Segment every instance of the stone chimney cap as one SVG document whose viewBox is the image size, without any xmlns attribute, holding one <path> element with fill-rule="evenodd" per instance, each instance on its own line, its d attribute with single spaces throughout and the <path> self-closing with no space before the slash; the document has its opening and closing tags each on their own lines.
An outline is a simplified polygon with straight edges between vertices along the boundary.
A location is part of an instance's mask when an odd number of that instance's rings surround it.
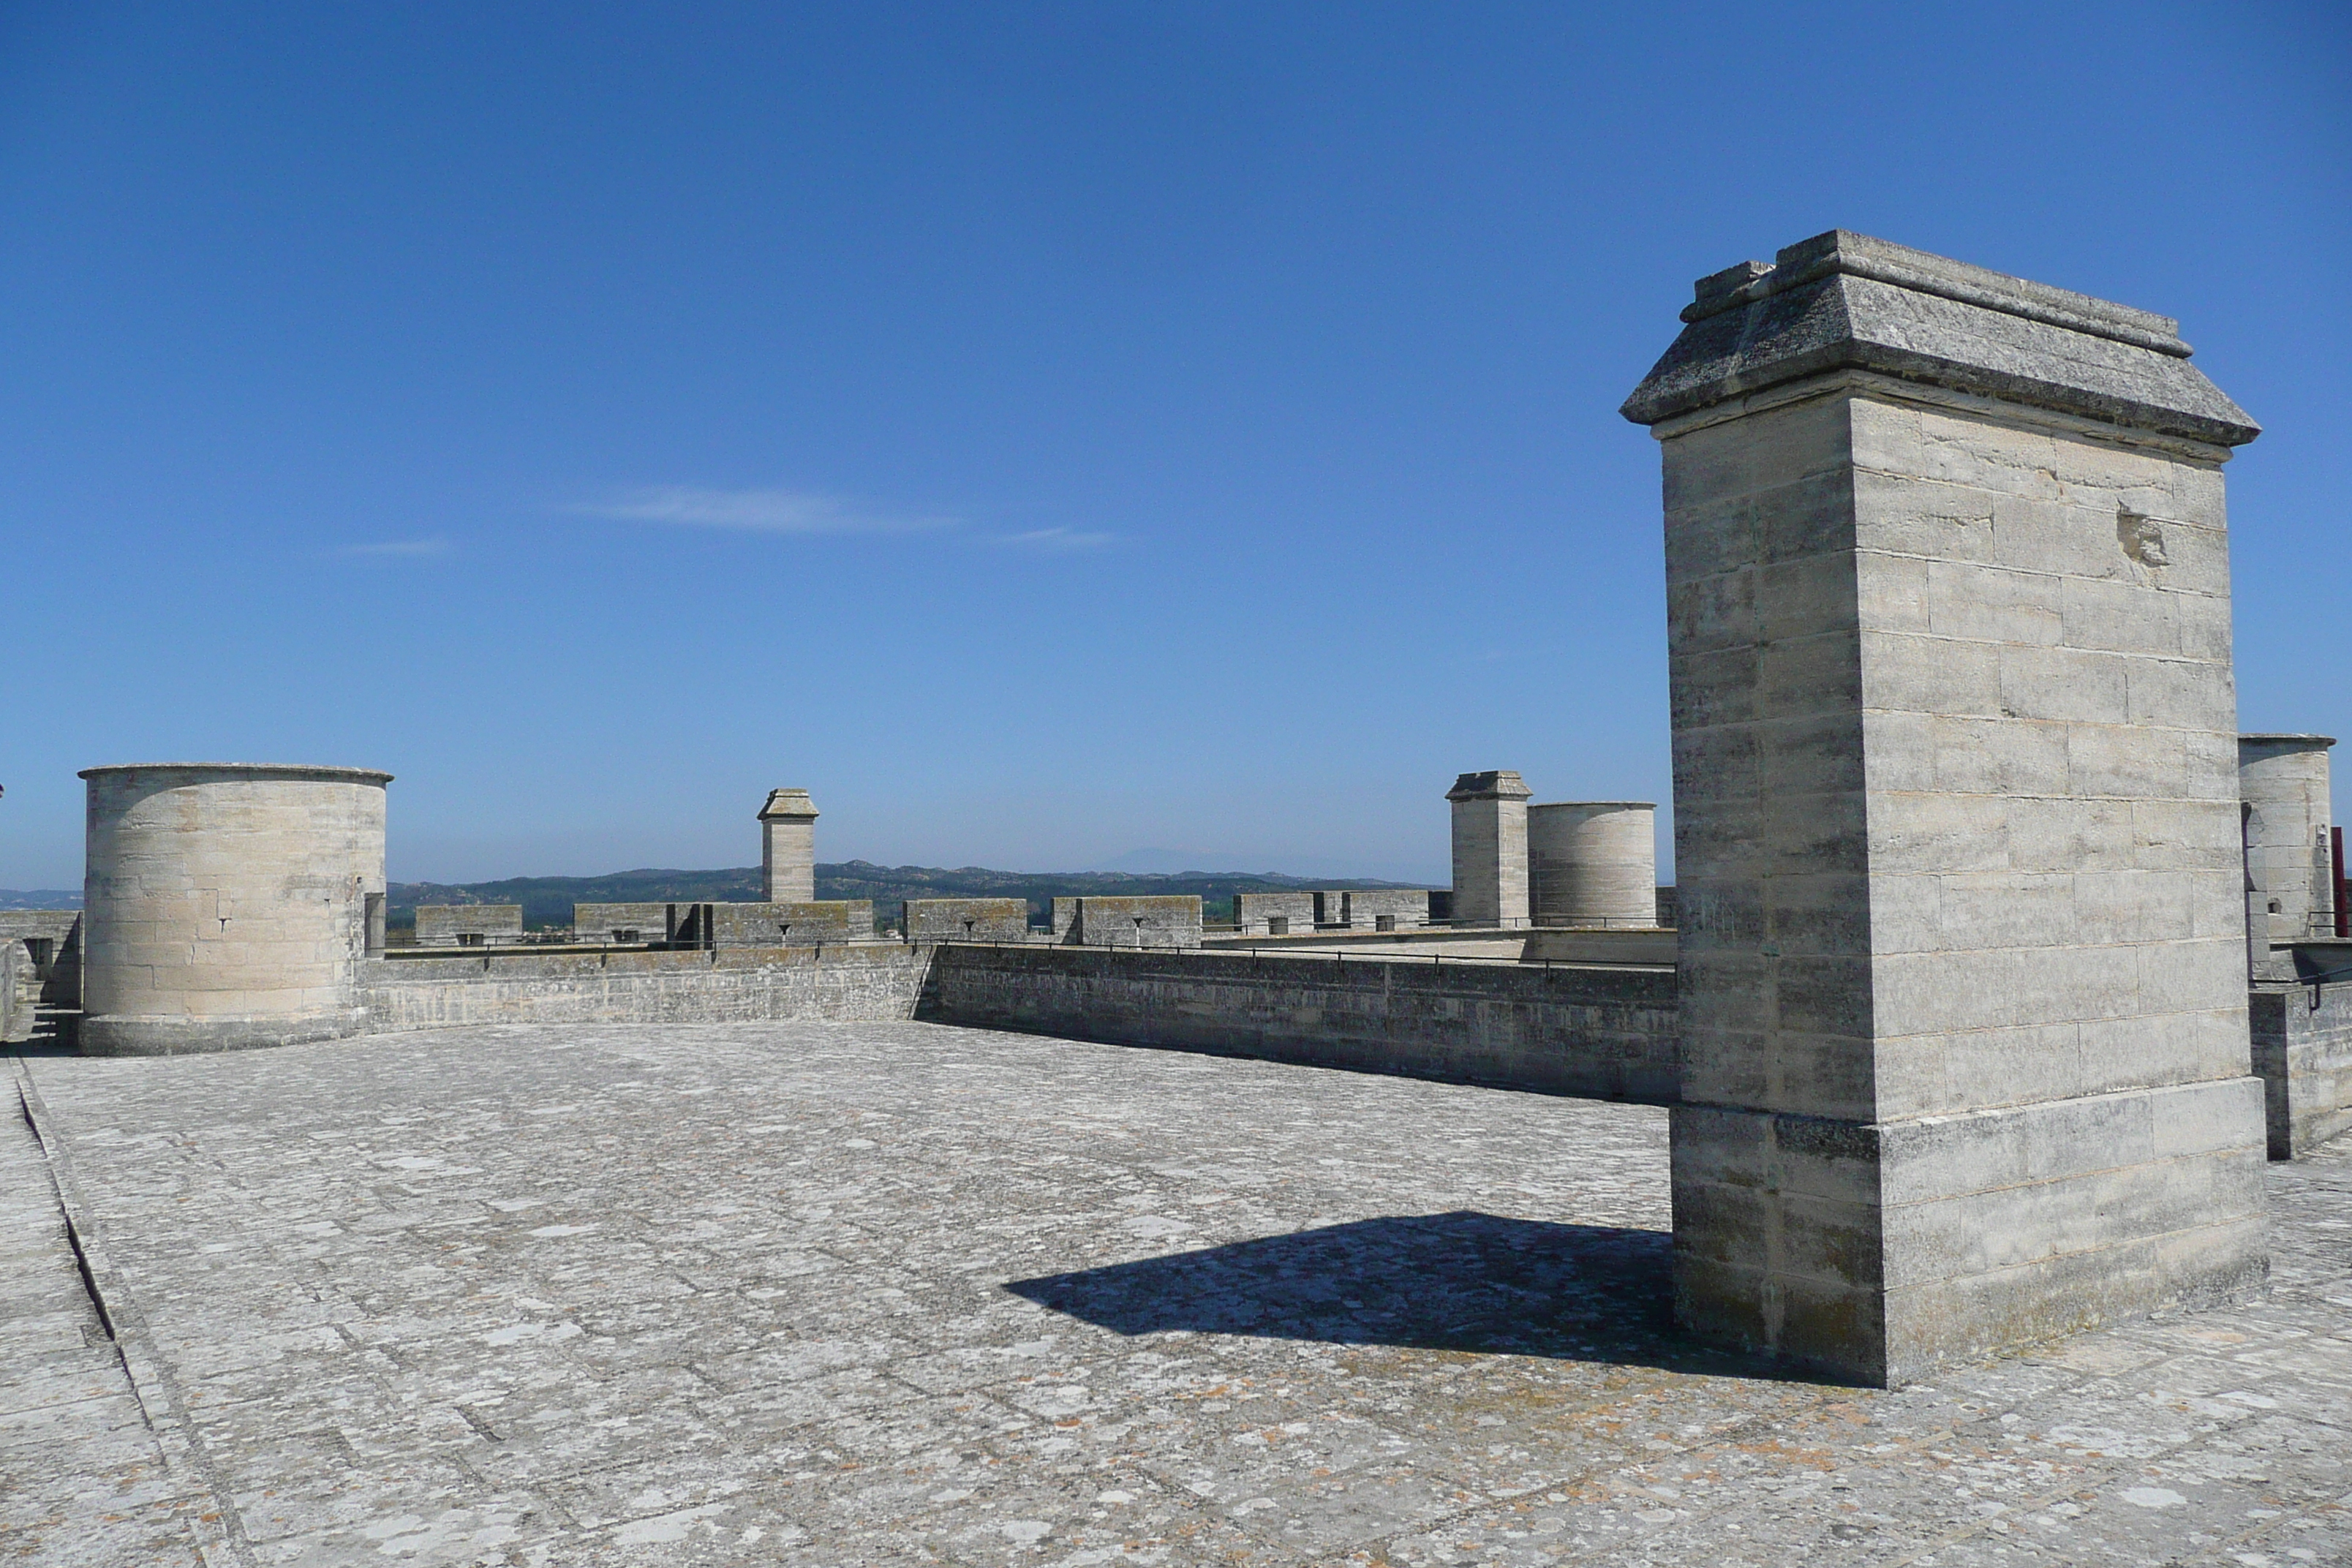
<svg viewBox="0 0 2352 1568">
<path fill-rule="evenodd" d="M 1647 426 L 1772 385 L 1836 370 L 1856 369 L 2223 446 L 2242 445 L 2260 434 L 2251 418 L 2187 361 L 2191 353 L 2172 318 L 2034 282 L 1847 231 L 1833 230 L 1781 249 L 1772 264 L 1747 261 L 1696 281 L 1694 302 L 1680 313 L 1687 328 L 1620 410 L 1629 420 Z"/>
<path fill-rule="evenodd" d="M 761 821 L 782 819 L 796 820 L 814 820 L 819 815 L 806 789 L 777 788 L 772 790 L 757 816 Z"/>
<path fill-rule="evenodd" d="M 2238 735 L 2240 745 L 2278 746 L 2294 750 L 2325 750 L 2336 743 L 2336 738 L 2313 733 L 2285 732 L 2248 732 Z"/>
<path fill-rule="evenodd" d="M 1461 773 L 1445 797 L 1450 801 L 1486 799 L 1531 799 L 1533 792 L 1525 785 L 1516 770 L 1491 770 Z"/>
<path fill-rule="evenodd" d="M 1748 261 L 1696 281 L 1694 302 L 1680 312 L 1683 321 L 1693 322 L 1835 274 L 1859 277 L 2188 359 L 2193 351 L 2179 335 L 2178 319 L 2042 284 L 1848 231 L 1835 229 L 1781 249 L 1772 263 Z"/>
</svg>

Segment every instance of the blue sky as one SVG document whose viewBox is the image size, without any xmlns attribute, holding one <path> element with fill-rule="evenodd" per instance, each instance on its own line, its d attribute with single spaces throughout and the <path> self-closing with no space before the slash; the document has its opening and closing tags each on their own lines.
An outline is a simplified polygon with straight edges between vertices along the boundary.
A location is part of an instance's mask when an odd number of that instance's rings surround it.
<svg viewBox="0 0 2352 1568">
<path fill-rule="evenodd" d="M 2352 13 L 2334 5 L 827 5 L 11 6 L 0 12 L 0 601 L 13 658 L 0 769 L 0 887 L 79 883 L 81 766 L 175 758 L 326 762 L 394 770 L 391 874 L 451 879 L 756 861 L 755 809 L 772 784 L 814 792 L 823 858 L 1061 869 L 1163 847 L 1311 874 L 1444 878 L 1446 788 L 1459 770 L 1518 766 L 1543 799 L 1668 797 L 1656 453 L 1614 408 L 1673 336 L 1693 278 L 1839 226 L 2179 316 L 2200 364 L 2268 428 L 2231 467 L 2244 726 L 2352 732 L 2352 573 L 2343 543 L 2352 478 Z"/>
</svg>

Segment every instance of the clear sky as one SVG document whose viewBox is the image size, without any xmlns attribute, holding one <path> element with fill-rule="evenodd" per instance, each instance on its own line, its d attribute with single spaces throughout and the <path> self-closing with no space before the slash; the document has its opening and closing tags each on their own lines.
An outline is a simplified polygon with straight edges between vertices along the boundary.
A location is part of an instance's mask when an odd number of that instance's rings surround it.
<svg viewBox="0 0 2352 1568">
<path fill-rule="evenodd" d="M 1656 453 L 1614 408 L 1672 339 L 1693 278 L 1839 226 L 2180 317 L 2200 364 L 2268 429 L 2231 468 L 2243 725 L 2351 733 L 2352 7 L 2321 4 L 1912 5 L 14 5 L 0 10 L 0 593 L 11 677 L 0 734 L 0 887 L 79 883 L 81 766 L 171 759 L 317 762 L 392 769 L 392 875 L 452 879 L 755 862 L 758 804 L 778 784 L 814 791 L 822 858 L 1067 869 L 1172 848 L 1256 868 L 1444 879 L 1446 789 L 1460 770 L 1517 766 L 1542 799 L 1668 797 Z"/>
</svg>

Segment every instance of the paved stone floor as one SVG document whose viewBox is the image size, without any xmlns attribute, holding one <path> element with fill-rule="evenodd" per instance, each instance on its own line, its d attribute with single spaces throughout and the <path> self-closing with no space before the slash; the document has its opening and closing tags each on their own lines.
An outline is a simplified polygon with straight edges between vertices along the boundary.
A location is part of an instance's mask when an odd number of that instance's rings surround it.
<svg viewBox="0 0 2352 1568">
<path fill-rule="evenodd" d="M 1685 1564 L 2352 1563 L 2352 1149 L 2276 1168 L 2277 1278 L 2265 1302 L 2114 1331 L 1887 1394 L 1789 1380 L 1679 1344 L 1667 1330 L 1664 1116 L 1658 1110 L 917 1025 L 470 1029 L 176 1061 L 23 1060 L 19 1080 L 47 1148 L 16 1120 L 1 1141 L 0 1560 L 63 1564 L 240 1563 Z"/>
</svg>

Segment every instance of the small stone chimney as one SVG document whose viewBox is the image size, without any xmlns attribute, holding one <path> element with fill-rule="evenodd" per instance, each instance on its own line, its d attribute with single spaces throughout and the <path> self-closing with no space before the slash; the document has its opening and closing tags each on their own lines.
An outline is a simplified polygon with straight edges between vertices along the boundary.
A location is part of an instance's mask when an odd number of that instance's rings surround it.
<svg viewBox="0 0 2352 1568">
<path fill-rule="evenodd" d="M 779 788 L 772 790 L 757 817 L 762 825 L 762 900 L 772 903 L 814 901 L 815 896 L 814 826 L 818 814 L 806 789 Z"/>
<path fill-rule="evenodd" d="M 1461 774 L 1446 797 L 1452 804 L 1453 921 L 1456 925 L 1491 925 L 1519 929 L 1529 924 L 1528 858 L 1528 803 L 1533 795 L 1515 770 L 1496 770 Z"/>
</svg>

